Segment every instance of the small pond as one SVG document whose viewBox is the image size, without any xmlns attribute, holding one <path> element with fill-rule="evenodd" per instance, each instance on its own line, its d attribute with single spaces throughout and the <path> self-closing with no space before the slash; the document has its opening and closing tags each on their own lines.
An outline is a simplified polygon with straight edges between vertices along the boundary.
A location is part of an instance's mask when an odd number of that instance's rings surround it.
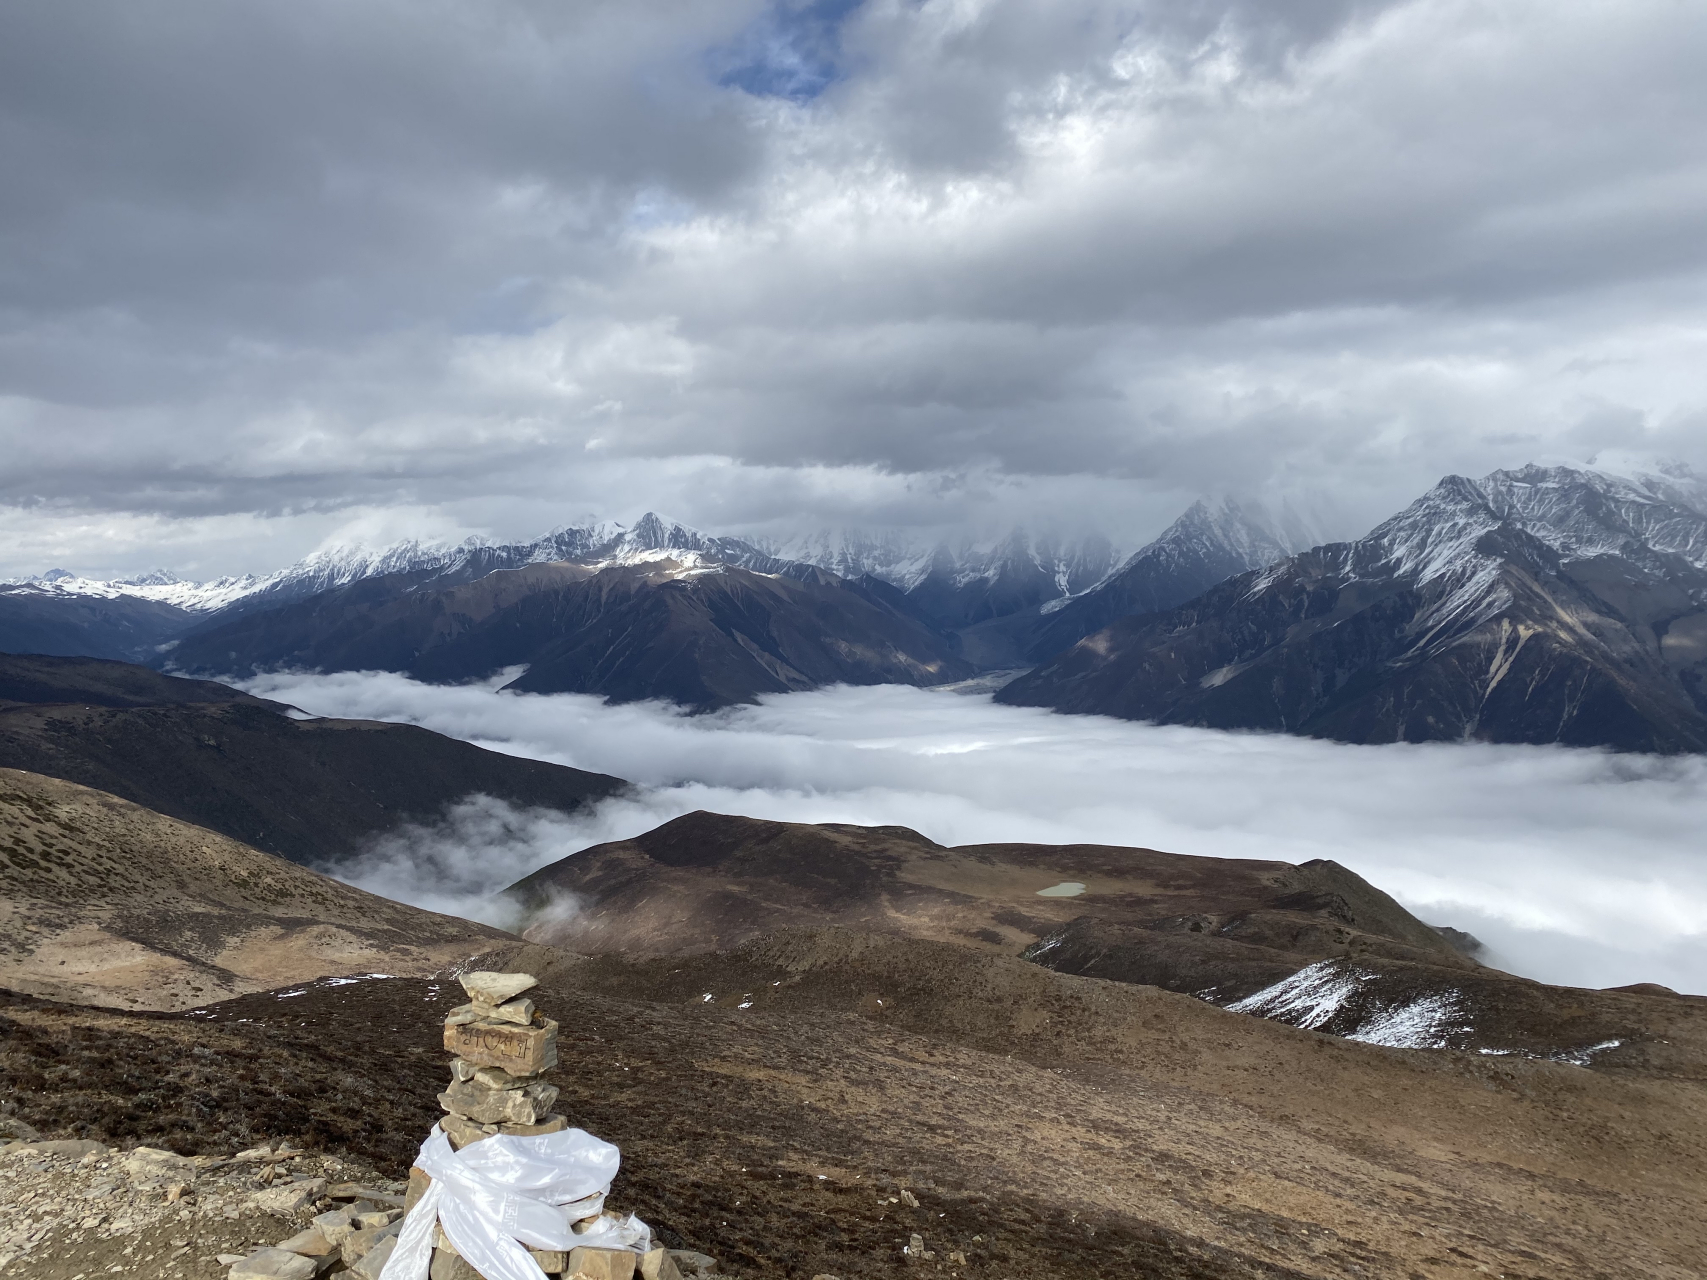
<svg viewBox="0 0 1707 1280">
<path fill-rule="evenodd" d="M 1086 885 L 1079 882 L 1061 882 L 1050 887 L 1037 891 L 1037 896 L 1054 897 L 1076 897 L 1086 892 Z"/>
</svg>

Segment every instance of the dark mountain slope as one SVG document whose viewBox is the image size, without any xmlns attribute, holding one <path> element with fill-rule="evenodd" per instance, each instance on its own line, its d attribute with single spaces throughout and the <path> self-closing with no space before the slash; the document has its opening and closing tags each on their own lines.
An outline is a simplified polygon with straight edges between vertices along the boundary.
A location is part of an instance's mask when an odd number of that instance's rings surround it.
<svg viewBox="0 0 1707 1280">
<path fill-rule="evenodd" d="M 1261 956 L 1286 953 L 1285 917 L 1324 926 L 1345 917 L 1405 935 L 1424 928 L 1342 867 L 1174 857 L 1145 850 L 992 845 L 950 851 L 901 828 L 807 827 L 696 815 L 626 844 L 651 870 L 751 886 L 754 901 L 802 891 L 830 907 L 907 887 L 932 891 L 944 916 L 1024 893 L 1062 865 L 1083 874 L 1078 926 L 1102 913 L 1110 935 L 1079 953 L 1126 975 L 1114 982 L 888 928 L 783 928 L 715 953 L 579 956 L 501 939 L 473 965 L 537 974 L 530 997 L 574 1034 L 557 1070 L 561 1112 L 624 1150 L 616 1203 L 639 1212 L 664 1240 L 714 1252 L 721 1272 L 763 1280 L 810 1275 L 886 1278 L 941 1258 L 942 1274 L 1048 1280 L 1109 1276 L 1211 1280 L 1440 1275 L 1683 1277 L 1702 1253 L 1707 1111 L 1701 1088 L 1707 1002 L 1665 993 L 1561 991 L 1476 968 L 1362 956 L 1312 964 L 1267 1005 L 1279 1017 L 1244 1017 L 1132 976 L 1113 917 L 1188 910 L 1126 927 L 1156 939 L 1217 937 Z M 61 1136 L 162 1145 L 216 1159 L 266 1139 L 375 1158 L 400 1177 L 439 1110 L 443 1019 L 463 995 L 441 975 L 302 983 L 174 1015 L 89 1009 L 0 992 L 0 1068 L 6 1118 Z M 357 895 L 187 828 L 135 811 L 157 833 L 149 858 L 110 883 L 87 874 L 127 841 L 122 803 L 50 783 L 14 822 L 30 862 L 15 883 L 60 909 L 49 944 L 140 924 L 155 943 L 183 943 L 175 961 L 255 959 L 267 927 L 413 932 L 422 913 L 381 903 L 364 915 Z M 37 1232 L 36 1270 L 57 1277 L 123 1268 L 155 1280 L 186 1264 L 166 1247 L 119 1256 L 129 1237 L 72 1229 L 90 1209 L 80 1194 L 58 1235 Z M 1363 1043 L 1282 1023 L 1336 1013 L 1349 985 L 1385 990 L 1400 970 L 1414 976 L 1393 1010 L 1364 1003 Z M 1485 1052 L 1405 1052 L 1391 1032 L 1452 997 L 1453 1031 L 1468 1022 Z M 1498 986 L 1535 1041 L 1571 1044 L 1572 1057 L 1512 1044 L 1484 1020 L 1483 991 Z M 260 1182 L 223 1158 L 192 1203 L 239 1212 Z M 213 1248 L 266 1236 L 217 1213 L 167 1224 Z M 1233 939 L 1246 905 L 1269 920 L 1262 945 Z M 35 946 L 33 978 L 58 979 L 54 954 Z M 233 947 L 221 935 L 227 916 L 248 917 Z M 1421 931 L 1414 952 L 1441 955 Z M 1311 986 L 1330 967 L 1341 986 Z"/>
<path fill-rule="evenodd" d="M 1682 555 L 1634 542 L 1572 560 L 1548 542 L 1570 546 L 1566 531 L 1497 511 L 1477 483 L 1453 476 L 1359 542 L 1324 546 L 1229 581 L 1170 612 L 1120 620 L 1000 691 L 999 701 L 1170 723 L 1283 731 L 1357 742 L 1481 740 L 1611 747 L 1622 750 L 1669 752 L 1707 750 L 1707 702 L 1700 697 L 1707 650 L 1707 573 Z M 1585 487 L 1584 506 L 1600 500 Z"/>
<path fill-rule="evenodd" d="M 564 563 L 538 564 L 443 589 L 377 578 L 188 637 L 172 657 L 187 670 L 248 672 L 275 666 L 398 670 L 429 681 L 465 680 L 524 663 L 530 670 L 509 687 L 524 691 L 593 693 L 617 702 L 664 697 L 700 709 L 753 701 L 761 694 L 803 689 L 833 682 L 933 684 L 967 677 L 972 667 L 950 656 L 946 639 L 878 594 L 817 569 L 796 576 L 766 575 L 684 556 L 608 567 Z"/>
<path fill-rule="evenodd" d="M 194 622 L 197 615 L 171 604 L 129 596 L 110 598 L 64 594 L 47 587 L 30 584 L 0 584 L 0 652 L 91 656 L 127 660 L 143 660 Z"/>
<path fill-rule="evenodd" d="M 371 838 L 409 820 L 429 821 L 461 798 L 484 793 L 517 804 L 570 811 L 623 788 L 620 779 L 493 752 L 413 726 L 362 721 L 288 718 L 281 706 L 231 690 L 224 701 L 212 700 L 224 686 L 169 677 L 121 664 L 72 659 L 0 656 L 0 724 L 0 767 L 24 769 L 92 787 L 306 865 L 333 866 L 357 853 Z"/>
<path fill-rule="evenodd" d="M 1423 923 L 1378 888 L 1334 862 L 1288 863 L 1199 857 L 1115 846 L 982 845 L 945 848 L 906 828 L 784 823 L 700 812 L 684 816 L 639 836 L 587 849 L 540 870 L 507 891 L 523 910 L 525 937 L 581 953 L 668 956 L 673 971 L 706 951 L 748 946 L 779 929 L 829 925 L 908 942 L 951 943 L 996 957 L 1020 957 L 1059 972 L 1169 990 L 1231 1009 L 1392 1047 L 1468 1049 L 1668 1072 L 1698 1070 L 1704 1001 L 1673 997 L 1688 1008 L 1654 1004 L 1623 993 L 1556 988 L 1481 966 L 1442 930 Z M 930 988 L 939 975 L 920 974 L 916 986 Z M 1052 897 L 1065 885 L 1081 892 Z"/>
<path fill-rule="evenodd" d="M 1183 995 L 1055 973 L 1015 959 L 937 943 L 833 929 L 787 931 L 724 953 L 660 959 L 566 957 L 528 946 L 481 963 L 540 975 L 532 997 L 580 1046 L 548 1077 L 572 1121 L 623 1149 L 614 1203 L 635 1211 L 665 1239 L 716 1255 L 718 1272 L 761 1280 L 832 1274 L 851 1280 L 937 1275 L 932 1262 L 900 1252 L 915 1232 L 949 1275 L 1021 1280 L 1312 1280 L 1430 1276 L 1681 1278 L 1695 1270 L 1707 1236 L 1707 1122 L 1696 1065 L 1688 1070 L 1586 1069 L 1511 1055 L 1403 1052 L 1231 1015 Z M 51 1137 L 86 1137 L 218 1156 L 278 1138 L 364 1166 L 401 1178 L 440 1110 L 443 1017 L 464 997 L 453 982 L 395 978 L 245 995 L 187 1017 L 85 1009 L 0 994 L 0 1069 L 12 1114 Z M 163 1247 L 120 1256 L 138 1237 L 66 1231 L 44 1238 L 32 1258 L 54 1278 L 125 1266 L 136 1280 L 203 1274 Z M 1701 1062 L 1701 1004 L 1672 997 L 1622 997 Z M 170 1225 L 211 1244 L 283 1237 L 282 1221 Z M 259 1186 L 236 1165 L 203 1176 L 201 1199 Z"/>
<path fill-rule="evenodd" d="M 285 710 L 282 705 L 258 698 L 215 681 L 191 680 L 165 675 L 148 667 L 126 662 L 83 657 L 28 655 L 0 655 L 0 709 L 12 704 L 69 703 L 106 707 L 129 707 L 206 704 L 241 704 Z"/>
</svg>

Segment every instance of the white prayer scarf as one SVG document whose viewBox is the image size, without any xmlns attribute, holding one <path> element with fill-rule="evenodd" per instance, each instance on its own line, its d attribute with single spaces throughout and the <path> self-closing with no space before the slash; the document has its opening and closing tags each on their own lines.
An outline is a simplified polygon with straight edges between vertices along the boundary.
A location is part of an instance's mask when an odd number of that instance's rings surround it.
<svg viewBox="0 0 1707 1280">
<path fill-rule="evenodd" d="M 421 1147 L 416 1163 L 433 1181 L 406 1218 L 396 1246 L 381 1273 L 381 1280 L 427 1280 L 434 1241 L 434 1225 L 440 1225 L 455 1250 L 487 1280 L 546 1280 L 545 1274 L 523 1246 L 562 1251 L 584 1245 L 645 1251 L 650 1245 L 650 1229 L 636 1218 L 603 1223 L 589 1233 L 575 1233 L 572 1224 L 600 1213 L 610 1183 L 621 1165 L 619 1148 L 578 1129 L 536 1136 L 496 1135 L 455 1151 L 437 1126 Z"/>
</svg>

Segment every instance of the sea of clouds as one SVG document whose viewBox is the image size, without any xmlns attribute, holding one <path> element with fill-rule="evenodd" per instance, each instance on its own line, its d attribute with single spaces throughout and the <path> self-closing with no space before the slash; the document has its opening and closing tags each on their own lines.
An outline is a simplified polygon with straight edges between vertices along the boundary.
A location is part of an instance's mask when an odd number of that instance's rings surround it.
<svg viewBox="0 0 1707 1280">
<path fill-rule="evenodd" d="M 378 893 L 434 909 L 507 923 L 489 895 L 531 871 L 598 842 L 631 836 L 696 808 L 794 821 L 908 825 L 941 843 L 1019 842 L 1132 844 L 1189 854 L 1302 861 L 1328 857 L 1361 873 L 1430 923 L 1460 926 L 1481 937 L 1498 967 L 1548 981 L 1596 988 L 1645 980 L 1707 994 L 1707 759 L 1471 744 L 1354 746 L 1280 736 L 1156 726 L 994 705 L 985 692 L 846 686 L 764 699 L 761 704 L 698 717 L 658 703 L 607 706 L 592 696 L 503 694 L 496 685 L 429 686 L 389 673 L 263 676 L 246 687 L 314 714 L 411 722 L 497 750 L 621 776 L 635 788 L 580 815 L 521 810 L 481 797 L 456 806 L 440 824 L 406 828 L 381 840 L 341 876 Z"/>
</svg>

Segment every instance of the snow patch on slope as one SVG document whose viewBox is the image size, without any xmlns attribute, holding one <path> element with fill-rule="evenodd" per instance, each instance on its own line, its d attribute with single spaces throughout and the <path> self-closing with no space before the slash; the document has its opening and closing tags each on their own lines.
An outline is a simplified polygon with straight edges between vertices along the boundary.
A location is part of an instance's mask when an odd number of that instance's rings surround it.
<svg viewBox="0 0 1707 1280">
<path fill-rule="evenodd" d="M 1252 1014 L 1307 1029 L 1315 1029 L 1330 1021 L 1363 985 L 1377 975 L 1353 969 L 1342 970 L 1331 961 L 1319 961 L 1252 995 L 1224 1006 L 1231 1012 Z"/>
<path fill-rule="evenodd" d="M 1323 1028 L 1342 1015 L 1356 1016 L 1354 1001 L 1363 993 L 1365 985 L 1377 979 L 1377 974 L 1329 960 L 1316 962 L 1256 993 L 1223 1006 L 1230 1012 L 1250 1014 L 1309 1030 Z M 1424 995 L 1397 1005 L 1377 1006 L 1372 1013 L 1360 1017 L 1354 1029 L 1342 1033 L 1346 1039 L 1387 1047 L 1425 1049 L 1450 1048 L 1450 1033 L 1471 1030 L 1463 1024 L 1464 1013 L 1462 993 L 1452 990 Z"/>
<path fill-rule="evenodd" d="M 1463 1017 L 1461 998 L 1459 992 L 1450 991 L 1423 996 L 1406 1004 L 1387 1009 L 1368 1019 L 1346 1037 L 1350 1040 L 1396 1048 L 1436 1049 L 1450 1047 L 1447 1036 L 1450 1031 L 1464 1029 L 1457 1025 Z"/>
</svg>

